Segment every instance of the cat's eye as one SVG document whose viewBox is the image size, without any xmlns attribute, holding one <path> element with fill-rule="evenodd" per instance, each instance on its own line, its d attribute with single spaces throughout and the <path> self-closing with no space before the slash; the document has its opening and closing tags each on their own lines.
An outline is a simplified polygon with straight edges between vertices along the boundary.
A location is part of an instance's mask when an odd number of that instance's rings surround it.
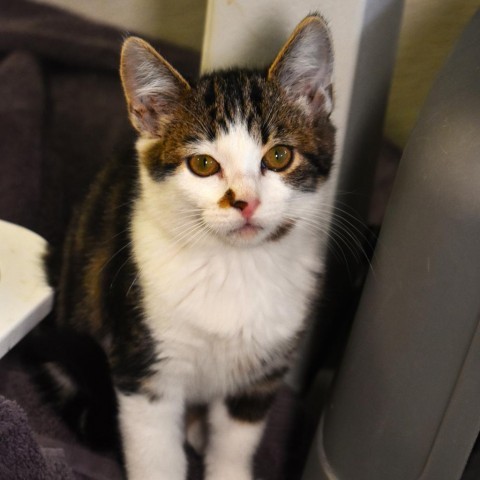
<svg viewBox="0 0 480 480">
<path fill-rule="evenodd" d="M 195 155 L 188 158 L 187 163 L 188 166 L 191 171 L 198 176 L 203 177 L 207 177 L 216 174 L 220 169 L 220 164 L 212 157 L 208 155 Z"/>
<path fill-rule="evenodd" d="M 278 172 L 287 169 L 290 165 L 293 159 L 293 153 L 291 148 L 283 145 L 279 145 L 270 149 L 264 156 L 262 160 L 262 168 L 266 168 L 273 171 Z"/>
</svg>

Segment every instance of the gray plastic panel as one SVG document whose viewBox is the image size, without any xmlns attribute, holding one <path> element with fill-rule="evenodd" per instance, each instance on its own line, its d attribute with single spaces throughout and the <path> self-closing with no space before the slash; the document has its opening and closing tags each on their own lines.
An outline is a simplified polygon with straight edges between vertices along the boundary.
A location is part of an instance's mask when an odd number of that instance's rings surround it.
<svg viewBox="0 0 480 480">
<path fill-rule="evenodd" d="M 480 11 L 468 26 L 435 83 L 404 153 L 373 262 L 373 273 L 368 278 L 344 358 L 303 478 L 307 480 L 333 479 L 346 480 L 454 480 L 460 478 L 471 448 L 480 429 L 480 60 Z"/>
</svg>

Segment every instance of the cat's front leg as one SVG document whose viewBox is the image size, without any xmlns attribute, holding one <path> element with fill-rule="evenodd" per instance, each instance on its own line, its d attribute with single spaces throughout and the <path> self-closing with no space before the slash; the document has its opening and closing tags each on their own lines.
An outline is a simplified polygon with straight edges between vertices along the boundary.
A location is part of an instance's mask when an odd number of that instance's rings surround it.
<svg viewBox="0 0 480 480">
<path fill-rule="evenodd" d="M 263 434 L 266 418 L 274 393 L 263 394 L 251 392 L 215 402 L 210 405 L 209 416 L 210 436 L 206 459 L 206 480 L 253 480 L 253 457 Z"/>
<path fill-rule="evenodd" d="M 183 447 L 184 435 L 183 427 L 184 403 L 180 396 L 166 396 L 150 397 L 140 394 L 128 394 L 118 393 L 120 429 L 122 437 L 123 449 L 128 480 L 186 480 L 187 464 Z"/>
</svg>

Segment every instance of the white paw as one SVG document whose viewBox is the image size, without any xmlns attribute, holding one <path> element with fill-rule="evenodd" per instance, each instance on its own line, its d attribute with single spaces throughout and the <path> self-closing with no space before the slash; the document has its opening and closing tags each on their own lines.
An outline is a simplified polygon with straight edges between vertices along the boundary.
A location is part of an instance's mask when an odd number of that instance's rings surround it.
<svg viewBox="0 0 480 480">
<path fill-rule="evenodd" d="M 237 466 L 227 465 L 219 466 L 208 468 L 207 467 L 206 480 L 254 480 L 253 474 L 248 470 L 246 470 Z"/>
<path fill-rule="evenodd" d="M 177 461 L 172 461 L 172 459 L 165 460 L 163 461 L 145 462 L 144 464 L 134 463 L 127 464 L 127 476 L 128 480 L 185 480 L 186 476 L 187 466 L 185 460 L 181 459 Z"/>
</svg>

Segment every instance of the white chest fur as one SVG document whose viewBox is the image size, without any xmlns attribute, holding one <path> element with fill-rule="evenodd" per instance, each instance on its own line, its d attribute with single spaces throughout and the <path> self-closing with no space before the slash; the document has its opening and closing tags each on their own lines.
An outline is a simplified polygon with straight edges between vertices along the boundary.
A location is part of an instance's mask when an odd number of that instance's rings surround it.
<svg viewBox="0 0 480 480">
<path fill-rule="evenodd" d="M 150 220 L 140 207 L 135 213 L 133 224 L 134 252 L 139 269 L 139 280 L 143 291 L 147 323 L 159 345 L 161 384 L 172 382 L 181 387 L 186 398 L 192 400 L 205 400 L 213 396 L 231 393 L 261 374 L 267 362 L 269 369 L 278 362 L 279 349 L 293 339 L 302 326 L 316 282 L 316 275 L 322 268 L 318 252 L 319 246 L 313 237 L 297 229 L 278 242 L 269 242 L 250 248 L 237 248 L 226 246 L 186 248 L 175 244 Z"/>
</svg>

